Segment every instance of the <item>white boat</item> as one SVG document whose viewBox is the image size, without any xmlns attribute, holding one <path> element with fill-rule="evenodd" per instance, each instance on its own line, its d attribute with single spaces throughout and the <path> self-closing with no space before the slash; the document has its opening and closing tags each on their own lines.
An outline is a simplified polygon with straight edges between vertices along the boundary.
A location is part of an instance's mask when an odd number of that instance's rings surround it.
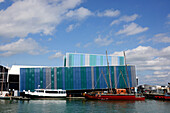
<svg viewBox="0 0 170 113">
<path fill-rule="evenodd" d="M 10 99 L 9 92 L 5 91 L 3 91 L 2 93 L 1 91 L 0 98 L 1 99 Z"/>
<path fill-rule="evenodd" d="M 22 91 L 25 92 L 25 96 L 32 99 L 53 99 L 62 98 L 66 98 L 66 90 L 58 89 L 35 89 L 35 91 L 33 92 L 28 91 L 30 90 L 26 91 Z"/>
</svg>

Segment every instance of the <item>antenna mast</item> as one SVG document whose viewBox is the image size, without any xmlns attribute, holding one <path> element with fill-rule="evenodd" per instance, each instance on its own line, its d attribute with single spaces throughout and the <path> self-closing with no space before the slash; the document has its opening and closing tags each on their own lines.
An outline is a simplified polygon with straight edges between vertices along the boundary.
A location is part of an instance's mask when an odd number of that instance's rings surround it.
<svg viewBox="0 0 170 113">
<path fill-rule="evenodd" d="M 129 93 L 131 93 L 130 89 L 130 85 L 128 72 L 127 69 L 126 58 L 125 51 L 123 51 L 125 64 L 126 68 L 127 77 L 128 83 Z"/>
<path fill-rule="evenodd" d="M 107 62 L 108 68 L 109 77 L 110 87 L 110 92 L 112 93 L 113 92 L 112 87 L 111 77 L 109 67 L 109 63 L 107 53 L 107 49 L 106 51 Z"/>
</svg>

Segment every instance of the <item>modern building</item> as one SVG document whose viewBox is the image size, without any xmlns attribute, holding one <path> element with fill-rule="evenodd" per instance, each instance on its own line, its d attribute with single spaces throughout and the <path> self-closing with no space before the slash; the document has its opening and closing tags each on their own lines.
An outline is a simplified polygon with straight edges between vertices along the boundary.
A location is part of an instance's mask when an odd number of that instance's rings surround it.
<svg viewBox="0 0 170 113">
<path fill-rule="evenodd" d="M 14 65 L 9 69 L 7 79 L 8 89 L 11 89 L 18 90 L 21 92 L 24 90 L 29 90 L 34 91 L 32 90 L 40 88 L 55 89 L 62 89 L 76 93 L 78 92 L 81 93 L 84 91 L 99 90 L 105 90 L 111 87 L 110 85 L 109 76 L 109 72 L 111 76 L 111 80 L 112 88 L 124 88 L 135 87 L 137 86 L 136 79 L 136 73 L 135 66 L 131 65 L 125 66 L 124 60 L 124 56 L 108 56 L 109 66 L 107 66 L 107 59 L 105 55 L 88 54 L 70 53 L 66 53 L 66 55 L 64 58 L 64 66 L 59 67 L 37 66 L 28 66 Z"/>
<path fill-rule="evenodd" d="M 109 71 L 107 66 L 97 66 L 91 67 L 93 66 L 89 67 L 56 67 L 36 68 L 20 68 L 20 91 L 26 90 L 30 90 L 32 91 L 35 89 L 40 88 L 55 89 L 74 90 L 83 90 L 100 89 L 104 89 L 108 88 L 107 83 L 110 84 L 109 83 L 109 73 L 110 71 L 111 77 L 111 81 L 113 89 L 114 88 L 129 88 L 128 83 L 127 72 L 128 72 L 130 87 L 136 87 L 136 75 L 135 66 L 127 66 L 127 71 L 126 73 L 126 67 L 124 66 L 109 66 Z M 104 77 L 105 79 L 106 77 L 107 84 L 105 81 Z"/>
</svg>

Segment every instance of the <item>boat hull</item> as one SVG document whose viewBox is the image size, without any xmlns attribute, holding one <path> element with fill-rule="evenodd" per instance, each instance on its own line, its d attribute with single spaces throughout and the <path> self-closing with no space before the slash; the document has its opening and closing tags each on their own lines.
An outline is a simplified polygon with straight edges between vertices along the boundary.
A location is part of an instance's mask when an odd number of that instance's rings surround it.
<svg viewBox="0 0 170 113">
<path fill-rule="evenodd" d="M 57 89 L 58 90 L 52 89 L 35 89 L 35 91 L 34 92 L 26 91 L 23 92 L 23 96 L 31 99 L 59 99 L 66 98 L 66 91 L 65 90 Z"/>
<path fill-rule="evenodd" d="M 85 98 L 87 99 L 96 100 L 128 100 L 132 101 L 130 100 L 135 101 L 144 101 L 145 99 L 145 97 L 137 97 L 134 95 L 116 95 L 112 94 L 106 95 L 108 94 L 104 95 L 95 95 L 85 94 Z"/>
<path fill-rule="evenodd" d="M 161 100 L 170 100 L 170 95 L 158 94 L 144 94 L 146 98 L 150 99 Z"/>
<path fill-rule="evenodd" d="M 26 94 L 24 95 L 28 98 L 35 99 L 65 99 L 67 97 L 65 96 L 46 96 L 32 95 Z"/>
<path fill-rule="evenodd" d="M 166 100 L 170 100 L 170 95 L 165 95 L 164 98 Z"/>
<path fill-rule="evenodd" d="M 10 100 L 10 97 L 0 97 L 0 99 L 6 100 Z"/>
</svg>

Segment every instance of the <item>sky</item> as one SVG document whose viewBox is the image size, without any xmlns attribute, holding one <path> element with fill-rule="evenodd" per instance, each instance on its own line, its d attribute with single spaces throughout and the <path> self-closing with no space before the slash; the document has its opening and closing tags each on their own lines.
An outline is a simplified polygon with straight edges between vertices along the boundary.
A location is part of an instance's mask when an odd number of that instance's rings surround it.
<svg viewBox="0 0 170 113">
<path fill-rule="evenodd" d="M 63 66 L 63 56 L 68 52 L 75 53 L 101 54 L 105 54 L 107 49 L 109 55 L 123 55 L 122 51 L 126 51 L 127 63 L 128 64 L 136 66 L 137 75 L 139 79 L 139 84 L 162 85 L 166 85 L 170 80 L 170 6 L 170 0 L 0 0 L 0 64 L 8 66 L 17 65 L 51 66 Z"/>
</svg>

